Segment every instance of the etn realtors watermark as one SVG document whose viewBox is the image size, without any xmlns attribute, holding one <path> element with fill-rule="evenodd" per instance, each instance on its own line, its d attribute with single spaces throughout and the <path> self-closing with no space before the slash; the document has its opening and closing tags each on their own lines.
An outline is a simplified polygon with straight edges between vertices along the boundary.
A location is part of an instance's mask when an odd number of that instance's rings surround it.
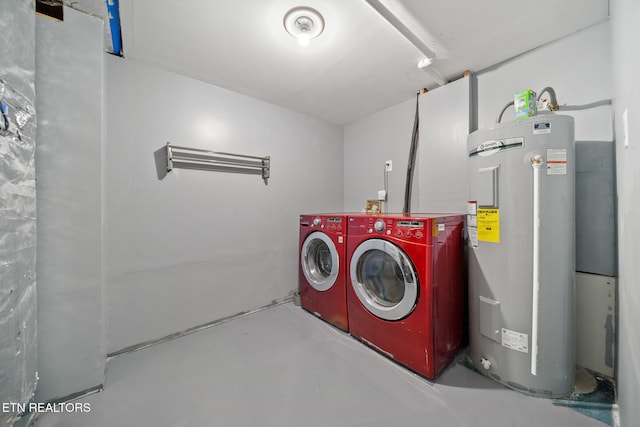
<svg viewBox="0 0 640 427">
<path fill-rule="evenodd" d="M 24 412 L 32 413 L 88 413 L 91 411 L 91 407 L 90 403 L 75 402 L 57 403 L 46 403 L 30 402 L 28 403 L 2 402 L 2 413 L 26 413 Z"/>
</svg>

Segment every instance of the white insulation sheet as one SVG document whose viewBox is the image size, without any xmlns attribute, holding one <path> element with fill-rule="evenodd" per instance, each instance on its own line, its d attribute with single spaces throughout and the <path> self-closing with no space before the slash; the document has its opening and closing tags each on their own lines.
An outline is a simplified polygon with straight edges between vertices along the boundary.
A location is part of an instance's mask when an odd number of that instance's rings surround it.
<svg viewBox="0 0 640 427">
<path fill-rule="evenodd" d="M 35 17 L 33 1 L 0 0 L 0 43 L 3 51 L 0 57 L 0 101 L 2 105 L 0 120 L 0 401 L 3 405 L 0 415 L 0 425 L 12 425 L 19 411 L 16 404 L 29 402 L 34 393 L 37 381 L 36 332 L 36 288 L 35 284 L 36 232 L 35 149 L 34 66 Z"/>
</svg>

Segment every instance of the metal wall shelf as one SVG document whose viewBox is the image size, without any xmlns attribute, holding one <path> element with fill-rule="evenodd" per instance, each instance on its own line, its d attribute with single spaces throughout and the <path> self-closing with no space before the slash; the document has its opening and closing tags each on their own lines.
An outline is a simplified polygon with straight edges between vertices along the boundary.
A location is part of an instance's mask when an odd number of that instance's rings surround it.
<svg viewBox="0 0 640 427">
<path fill-rule="evenodd" d="M 171 171 L 174 168 L 180 168 L 206 170 L 237 173 L 261 175 L 266 185 L 270 174 L 270 156 L 260 157 L 243 155 L 177 146 L 167 143 L 166 147 L 167 155 L 167 171 Z"/>
</svg>

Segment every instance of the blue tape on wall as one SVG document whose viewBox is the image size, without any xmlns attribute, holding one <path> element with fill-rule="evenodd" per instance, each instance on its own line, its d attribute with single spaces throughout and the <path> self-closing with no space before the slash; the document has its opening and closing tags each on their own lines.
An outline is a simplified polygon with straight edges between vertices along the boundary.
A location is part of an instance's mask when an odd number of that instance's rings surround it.
<svg viewBox="0 0 640 427">
<path fill-rule="evenodd" d="M 112 42 L 112 53 L 122 57 L 122 43 L 120 22 L 119 11 L 119 4 L 118 0 L 106 0 L 107 9 L 108 13 Z"/>
</svg>

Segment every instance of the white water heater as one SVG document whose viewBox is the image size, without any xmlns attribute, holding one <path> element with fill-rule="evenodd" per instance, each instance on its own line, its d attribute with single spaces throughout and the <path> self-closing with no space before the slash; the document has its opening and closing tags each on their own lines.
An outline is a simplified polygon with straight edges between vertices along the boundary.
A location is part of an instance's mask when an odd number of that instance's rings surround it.
<svg viewBox="0 0 640 427">
<path fill-rule="evenodd" d="M 468 139 L 470 178 L 468 210 L 470 356 L 475 367 L 484 374 L 510 387 L 528 394 L 553 398 L 572 394 L 574 386 L 574 286 L 575 262 L 575 162 L 574 119 L 569 116 L 546 114 L 504 123 L 472 133 Z"/>
</svg>

